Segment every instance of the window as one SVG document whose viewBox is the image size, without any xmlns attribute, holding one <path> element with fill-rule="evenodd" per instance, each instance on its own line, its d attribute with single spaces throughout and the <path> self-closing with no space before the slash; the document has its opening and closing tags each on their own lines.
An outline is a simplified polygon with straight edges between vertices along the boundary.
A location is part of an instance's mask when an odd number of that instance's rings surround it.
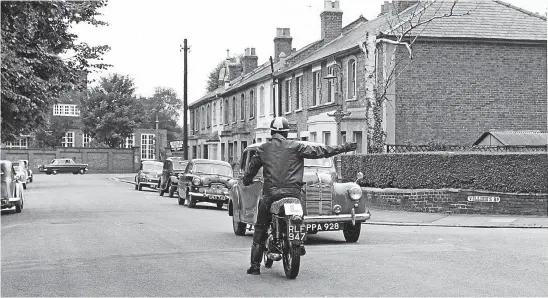
<svg viewBox="0 0 548 298">
<path fill-rule="evenodd" d="M 331 103 L 334 101 L 335 97 L 335 93 L 336 81 L 337 79 L 334 73 L 334 66 L 330 66 L 329 68 L 328 66 L 328 75 L 333 76 L 336 78 L 328 80 L 327 86 L 328 88 L 327 94 L 328 98 L 327 103 Z"/>
<path fill-rule="evenodd" d="M 209 128 L 211 125 L 211 104 L 207 104 L 205 111 L 206 111 L 206 128 Z"/>
<path fill-rule="evenodd" d="M 271 109 L 270 110 L 270 115 L 275 115 L 275 105 L 276 99 L 275 101 L 276 88 L 274 85 L 271 90 L 270 105 Z"/>
<path fill-rule="evenodd" d="M 240 107 L 241 121 L 244 121 L 245 119 L 245 94 L 242 93 L 241 96 Z"/>
<path fill-rule="evenodd" d="M 287 113 L 291 112 L 291 80 L 286 80 L 285 83 L 285 112 Z"/>
<path fill-rule="evenodd" d="M 262 85 L 259 90 L 259 106 L 260 116 L 264 116 L 265 114 L 265 103 L 264 92 L 264 88 Z"/>
<path fill-rule="evenodd" d="M 220 108 L 219 117 L 219 123 L 221 126 L 224 122 L 223 121 L 223 104 L 222 99 L 219 103 L 219 110 Z"/>
<path fill-rule="evenodd" d="M 357 148 L 356 153 L 363 153 L 362 142 L 362 132 L 360 131 L 356 131 L 358 132 L 353 132 L 353 141 L 357 143 Z"/>
<path fill-rule="evenodd" d="M 190 110 L 190 131 L 192 135 L 194 131 L 194 111 L 192 110 Z"/>
<path fill-rule="evenodd" d="M 312 142 L 316 142 L 316 132 L 311 132 L 310 135 L 310 141 Z"/>
<path fill-rule="evenodd" d="M 229 122 L 229 100 L 227 99 L 225 99 L 225 104 L 224 119 L 223 119 L 225 124 L 228 124 Z"/>
<path fill-rule="evenodd" d="M 66 132 L 64 137 L 62 139 L 62 146 L 65 147 L 74 147 L 74 132 Z"/>
<path fill-rule="evenodd" d="M 91 138 L 89 134 L 83 134 L 83 147 L 89 147 L 90 145 Z"/>
<path fill-rule="evenodd" d="M 133 147 L 135 142 L 134 141 L 134 134 L 132 133 L 129 137 L 125 138 L 124 143 L 122 145 L 123 148 L 131 148 Z"/>
<path fill-rule="evenodd" d="M 346 142 L 346 131 L 341 131 L 341 142 L 344 143 Z"/>
<path fill-rule="evenodd" d="M 53 110 L 53 115 L 56 116 L 71 116 L 76 117 L 80 116 L 80 111 L 77 106 L 78 105 L 72 104 L 55 104 Z"/>
<path fill-rule="evenodd" d="M 6 144 L 6 148 L 28 148 L 28 138 L 26 137 L 19 137 L 21 138 L 17 138 L 14 142 L 7 142 Z"/>
<path fill-rule="evenodd" d="M 254 96 L 254 91 L 252 90 L 250 90 L 250 118 L 254 118 L 255 115 L 254 114 L 255 110 L 254 99 L 255 101 Z"/>
<path fill-rule="evenodd" d="M 144 160 L 148 160 L 155 159 L 155 141 L 154 134 L 141 134 L 141 159 Z"/>
<path fill-rule="evenodd" d="M 313 72 L 313 98 L 312 106 L 316 106 L 320 103 L 321 97 L 321 71 L 315 71 L 317 72 Z"/>
<path fill-rule="evenodd" d="M 323 141 L 325 145 L 331 145 L 331 132 L 327 131 L 324 131 L 323 134 Z"/>
<path fill-rule="evenodd" d="M 296 108 L 297 110 L 301 110 L 302 108 L 302 76 L 300 76 L 296 78 Z"/>
<path fill-rule="evenodd" d="M 347 73 L 348 81 L 348 88 L 347 99 L 352 99 L 356 97 L 356 79 L 357 75 L 356 70 L 356 63 L 354 59 L 351 59 L 348 63 Z"/>
<path fill-rule="evenodd" d="M 217 104 L 215 101 L 213 104 L 213 111 L 211 111 L 213 115 L 212 114 L 213 120 L 213 126 L 217 125 Z"/>
<path fill-rule="evenodd" d="M 236 99 L 234 95 L 233 99 L 232 112 L 233 115 L 232 116 L 233 121 L 231 122 L 235 123 L 236 121 Z"/>
</svg>

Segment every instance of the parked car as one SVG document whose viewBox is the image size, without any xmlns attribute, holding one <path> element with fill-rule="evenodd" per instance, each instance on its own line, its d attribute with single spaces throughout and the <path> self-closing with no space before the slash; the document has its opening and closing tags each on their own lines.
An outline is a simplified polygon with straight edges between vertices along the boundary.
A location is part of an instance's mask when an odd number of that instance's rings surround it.
<svg viewBox="0 0 548 298">
<path fill-rule="evenodd" d="M 140 166 L 140 168 L 134 180 L 135 182 L 135 189 L 141 191 L 143 186 L 150 188 L 155 189 L 159 187 L 160 175 L 161 177 L 163 167 L 163 163 L 159 161 L 149 160 L 142 160 Z"/>
<path fill-rule="evenodd" d="M 4 160 L 0 160 L 1 180 L 0 179 L 1 189 L 1 210 L 14 208 L 17 213 L 21 213 L 23 208 L 24 202 L 24 193 L 22 184 L 20 181 L 20 177 L 15 173 L 15 169 L 10 161 Z"/>
<path fill-rule="evenodd" d="M 56 175 L 58 173 L 66 173 L 81 174 L 85 174 L 88 170 L 88 164 L 81 164 L 75 163 L 74 159 L 66 158 L 59 159 L 54 159 L 47 165 L 39 165 L 39 172 L 44 172 L 49 175 L 52 174 Z"/>
<path fill-rule="evenodd" d="M 181 157 L 170 157 L 165 160 L 163 164 L 163 168 L 162 175 L 160 179 L 160 185 L 158 189 L 160 197 L 167 192 L 170 197 L 174 197 L 174 194 L 177 190 L 178 178 L 180 174 L 184 173 L 185 169 L 189 162 L 188 160 L 185 160 Z"/>
<path fill-rule="evenodd" d="M 189 208 L 194 208 L 198 202 L 207 202 L 216 203 L 218 209 L 222 209 L 223 205 L 228 202 L 229 189 L 233 180 L 233 173 L 232 168 L 229 163 L 217 160 L 201 159 L 193 159 L 188 164 L 183 174 L 179 176 L 179 181 L 177 185 L 178 189 L 179 205 L 184 205 L 186 202 Z"/>
<path fill-rule="evenodd" d="M 303 180 L 303 195 L 301 203 L 304 214 L 303 221 L 306 225 L 308 234 L 315 234 L 320 231 L 343 231 L 346 242 L 356 242 L 360 238 L 361 224 L 370 218 L 370 213 L 362 196 L 362 190 L 355 182 L 341 183 L 336 182 L 337 176 L 333 158 L 325 158 L 323 159 L 305 159 L 305 166 Z M 230 199 L 228 207 L 228 214 L 233 218 L 233 230 L 236 235 L 245 235 L 246 229 L 250 229 L 256 221 L 258 204 L 262 196 L 262 190 L 263 182 L 261 169 L 250 186 L 244 187 L 241 180 L 252 158 L 261 144 L 256 143 L 249 146 L 244 150 L 240 163 L 240 170 L 237 183 L 230 189 Z M 307 145 L 323 145 L 318 143 L 299 141 Z"/>
<path fill-rule="evenodd" d="M 14 169 L 19 181 L 20 181 L 23 187 L 23 189 L 26 189 L 27 188 L 28 176 L 28 172 L 25 167 L 25 163 L 21 160 L 20 160 L 16 162 L 12 162 L 12 165 Z"/>
</svg>

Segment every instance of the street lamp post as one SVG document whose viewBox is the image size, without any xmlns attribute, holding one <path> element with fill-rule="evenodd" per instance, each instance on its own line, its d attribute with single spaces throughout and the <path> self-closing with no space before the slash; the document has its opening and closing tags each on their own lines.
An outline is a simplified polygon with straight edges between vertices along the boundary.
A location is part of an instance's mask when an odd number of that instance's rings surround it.
<svg viewBox="0 0 548 298">
<path fill-rule="evenodd" d="M 339 86 L 339 76 L 342 77 L 342 68 L 340 64 L 335 61 L 332 65 L 332 67 L 338 67 L 339 72 L 332 71 L 334 74 L 329 74 L 325 79 L 329 81 L 335 79 L 336 84 L 335 99 L 337 103 L 336 105 L 337 109 L 332 113 L 328 113 L 327 115 L 334 118 L 336 123 L 337 137 L 337 144 L 341 144 L 342 140 L 341 123 L 344 117 L 351 115 L 351 112 L 345 111 L 342 100 L 342 93 Z M 341 172 L 341 159 L 340 155 L 335 156 L 337 174 L 339 183 L 342 179 Z M 339 74 L 340 75 L 334 75 L 335 74 Z"/>
</svg>

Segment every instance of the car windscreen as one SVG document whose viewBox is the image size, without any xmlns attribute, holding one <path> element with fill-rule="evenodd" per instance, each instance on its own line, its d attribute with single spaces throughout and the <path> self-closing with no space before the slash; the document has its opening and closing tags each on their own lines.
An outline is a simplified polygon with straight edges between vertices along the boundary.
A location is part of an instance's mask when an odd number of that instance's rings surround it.
<svg viewBox="0 0 548 298">
<path fill-rule="evenodd" d="M 173 170 L 179 171 L 183 171 L 185 170 L 188 163 L 189 162 L 180 162 L 174 161 L 173 164 Z"/>
<path fill-rule="evenodd" d="M 204 173 L 205 174 L 216 174 L 226 176 L 233 177 L 233 172 L 231 167 L 227 165 L 218 164 L 214 163 L 195 163 L 194 168 L 194 172 Z"/>
<path fill-rule="evenodd" d="M 163 168 L 163 164 L 159 163 L 143 163 L 143 167 L 142 170 L 146 172 L 162 172 Z"/>
<path fill-rule="evenodd" d="M 308 167 L 332 167 L 332 159 L 330 158 L 324 158 L 320 159 L 305 159 L 304 161 L 304 165 Z"/>
</svg>

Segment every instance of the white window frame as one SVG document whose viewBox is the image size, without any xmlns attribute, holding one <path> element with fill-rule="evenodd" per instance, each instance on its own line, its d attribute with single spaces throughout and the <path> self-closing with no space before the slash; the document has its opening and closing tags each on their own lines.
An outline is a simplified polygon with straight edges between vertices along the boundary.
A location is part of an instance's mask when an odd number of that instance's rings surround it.
<svg viewBox="0 0 548 298">
<path fill-rule="evenodd" d="M 77 105 L 75 104 L 55 104 L 53 108 L 53 115 L 56 116 L 62 116 L 79 117 L 80 115 L 80 111 Z"/>
<path fill-rule="evenodd" d="M 303 108 L 302 103 L 303 98 L 302 93 L 302 72 L 297 75 L 296 76 L 296 84 L 297 88 L 296 93 L 296 112 L 301 111 L 302 111 Z"/>
<path fill-rule="evenodd" d="M 74 135 L 75 135 L 74 131 L 68 131 L 64 134 L 66 135 L 62 137 L 62 146 L 65 147 L 74 147 Z"/>
<path fill-rule="evenodd" d="M 335 75 L 335 79 L 328 80 L 328 90 L 327 94 L 328 96 L 326 104 L 330 104 L 335 102 L 335 96 L 336 92 L 335 92 L 337 76 L 334 73 L 334 66 L 332 65 L 327 68 L 328 74 L 329 75 Z"/>
<path fill-rule="evenodd" d="M 351 57 L 350 57 L 346 65 L 347 65 L 347 94 L 346 99 L 347 101 L 356 100 L 357 98 L 357 59 L 353 56 Z M 353 87 L 353 91 L 351 94 L 351 85 Z M 353 76 L 354 80 L 351 80 Z M 351 64 L 352 60 L 354 62 Z"/>
<path fill-rule="evenodd" d="M 331 144 L 331 131 L 323 131 L 322 134 L 322 140 L 325 145 L 330 146 Z M 326 137 L 329 136 L 329 138 Z"/>
<path fill-rule="evenodd" d="M 217 123 L 216 118 L 216 110 L 217 106 L 216 102 L 213 102 L 212 115 L 212 122 L 213 126 L 214 126 L 218 125 L 215 123 Z"/>
<path fill-rule="evenodd" d="M 82 141 L 83 147 L 90 147 L 91 138 L 89 134 L 85 134 L 85 132 L 82 136 Z"/>
<path fill-rule="evenodd" d="M 155 145 L 155 139 L 154 134 L 147 133 L 143 133 L 142 135 L 141 133 L 141 160 L 155 160 L 156 158 Z"/>
<path fill-rule="evenodd" d="M 265 105 L 264 86 L 261 86 L 259 89 L 259 105 L 260 103 L 259 111 L 260 117 L 264 117 L 265 115 Z"/>
<path fill-rule="evenodd" d="M 6 148 L 15 148 L 24 149 L 28 149 L 29 138 L 27 137 L 19 137 L 13 142 L 7 142 L 6 144 Z"/>
<path fill-rule="evenodd" d="M 135 136 L 133 132 L 131 135 L 130 133 L 130 137 L 126 137 L 124 140 L 123 144 L 121 144 L 121 148 L 132 148 L 134 146 L 135 142 Z"/>
<path fill-rule="evenodd" d="M 312 107 L 315 107 L 320 105 L 321 99 L 321 69 L 320 71 L 316 71 L 312 72 L 313 76 L 313 87 L 316 87 L 313 91 L 313 103 Z"/>
<path fill-rule="evenodd" d="M 292 102 L 292 98 L 291 94 L 292 88 L 292 80 L 293 79 L 289 78 L 285 80 L 284 80 L 285 100 L 285 114 L 290 114 L 292 110 L 291 111 Z"/>
<path fill-rule="evenodd" d="M 249 119 L 254 119 L 255 117 L 255 110 L 256 108 L 254 104 L 255 97 L 255 93 L 253 89 L 251 89 L 249 93 L 249 97 L 250 115 Z"/>
</svg>

